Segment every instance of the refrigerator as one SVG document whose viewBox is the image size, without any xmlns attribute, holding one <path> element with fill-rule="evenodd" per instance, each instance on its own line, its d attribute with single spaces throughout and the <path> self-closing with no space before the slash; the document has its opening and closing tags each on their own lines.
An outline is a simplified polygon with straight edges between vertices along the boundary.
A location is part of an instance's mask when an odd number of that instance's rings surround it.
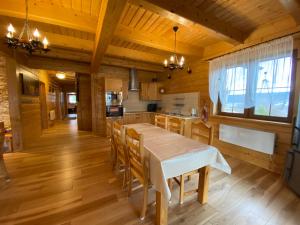
<svg viewBox="0 0 300 225">
<path fill-rule="evenodd" d="M 291 149 L 288 152 L 286 163 L 285 171 L 284 173 L 284 177 L 288 185 L 296 194 L 300 196 L 300 101 L 298 104 L 297 118 L 294 118 L 293 125 L 293 130 L 291 143 L 292 145 Z"/>
</svg>

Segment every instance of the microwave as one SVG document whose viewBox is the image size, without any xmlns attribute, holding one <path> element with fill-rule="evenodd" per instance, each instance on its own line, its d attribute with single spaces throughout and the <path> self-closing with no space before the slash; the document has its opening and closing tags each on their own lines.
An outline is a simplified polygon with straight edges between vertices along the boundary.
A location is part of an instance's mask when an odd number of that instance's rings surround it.
<svg viewBox="0 0 300 225">
<path fill-rule="evenodd" d="M 123 106 L 121 105 L 107 105 L 106 108 L 106 117 L 122 117 L 123 115 Z"/>
</svg>

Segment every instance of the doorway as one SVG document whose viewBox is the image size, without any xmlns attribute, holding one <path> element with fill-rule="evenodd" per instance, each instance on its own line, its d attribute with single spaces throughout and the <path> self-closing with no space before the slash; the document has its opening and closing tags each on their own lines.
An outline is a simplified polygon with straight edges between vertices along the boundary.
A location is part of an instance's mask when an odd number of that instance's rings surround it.
<svg viewBox="0 0 300 225">
<path fill-rule="evenodd" d="M 47 129 L 48 127 L 48 122 L 47 107 L 46 92 L 45 83 L 41 82 L 40 81 L 39 88 L 40 93 L 39 97 L 40 103 L 41 121 L 41 128 L 43 129 Z"/>
</svg>

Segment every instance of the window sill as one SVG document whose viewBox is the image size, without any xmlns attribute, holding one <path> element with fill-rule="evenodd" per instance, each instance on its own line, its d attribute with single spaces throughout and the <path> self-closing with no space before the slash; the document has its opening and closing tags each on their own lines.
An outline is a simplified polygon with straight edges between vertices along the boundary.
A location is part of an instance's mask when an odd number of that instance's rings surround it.
<svg viewBox="0 0 300 225">
<path fill-rule="evenodd" d="M 209 119 L 223 119 L 235 121 L 240 121 L 244 122 L 253 123 L 269 125 L 279 126 L 288 127 L 292 128 L 292 123 L 284 122 L 279 122 L 273 121 L 263 120 L 248 118 L 235 117 L 220 115 L 211 115 Z"/>
</svg>

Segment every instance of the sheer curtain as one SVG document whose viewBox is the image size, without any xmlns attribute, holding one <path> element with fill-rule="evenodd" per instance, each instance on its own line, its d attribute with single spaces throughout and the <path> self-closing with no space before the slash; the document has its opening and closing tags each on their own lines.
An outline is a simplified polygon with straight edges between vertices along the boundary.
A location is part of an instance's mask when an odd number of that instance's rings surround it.
<svg viewBox="0 0 300 225">
<path fill-rule="evenodd" d="M 209 68 L 209 92 L 212 103 L 217 104 L 219 98 L 223 106 L 230 107 L 233 111 L 238 112 L 246 108 L 257 107 L 256 114 L 266 114 L 266 110 L 275 115 L 282 113 L 279 107 L 285 107 L 288 103 L 288 98 L 290 90 L 293 47 L 293 38 L 290 36 L 266 43 L 218 58 L 210 61 Z"/>
</svg>

